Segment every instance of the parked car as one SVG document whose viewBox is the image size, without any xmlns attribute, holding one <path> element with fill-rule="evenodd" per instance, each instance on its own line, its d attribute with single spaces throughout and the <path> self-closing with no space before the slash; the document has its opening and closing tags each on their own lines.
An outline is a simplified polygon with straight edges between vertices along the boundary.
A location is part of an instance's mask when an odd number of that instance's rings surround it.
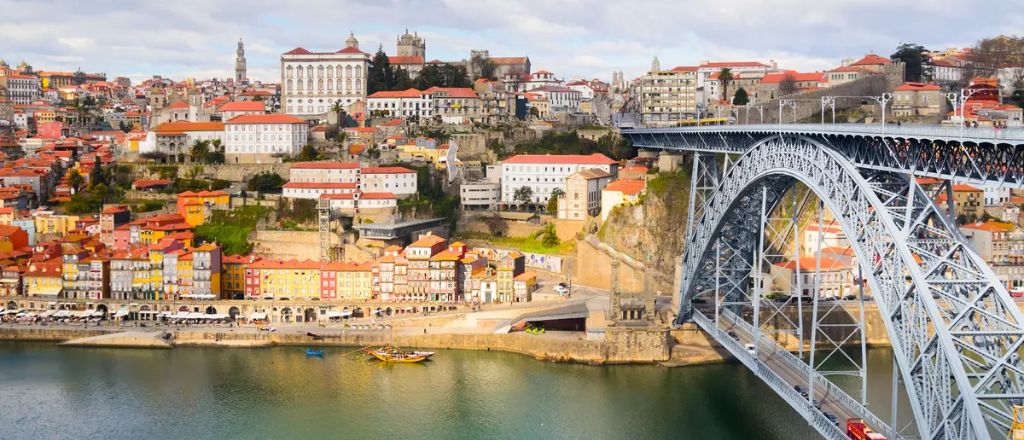
<svg viewBox="0 0 1024 440">
<path fill-rule="evenodd" d="M 834 425 L 839 426 L 839 421 L 838 417 L 831 413 L 827 412 L 823 412 L 824 417 L 834 424 Z"/>
<path fill-rule="evenodd" d="M 749 343 L 744 345 L 744 347 L 748 353 L 754 356 L 756 356 L 756 349 L 754 345 Z"/>
<path fill-rule="evenodd" d="M 794 388 L 801 396 L 806 398 L 808 395 L 807 391 L 803 386 L 799 385 L 795 385 Z"/>
<path fill-rule="evenodd" d="M 738 341 L 739 339 L 737 335 L 734 331 L 731 331 L 727 332 L 727 335 L 733 339 Z"/>
</svg>

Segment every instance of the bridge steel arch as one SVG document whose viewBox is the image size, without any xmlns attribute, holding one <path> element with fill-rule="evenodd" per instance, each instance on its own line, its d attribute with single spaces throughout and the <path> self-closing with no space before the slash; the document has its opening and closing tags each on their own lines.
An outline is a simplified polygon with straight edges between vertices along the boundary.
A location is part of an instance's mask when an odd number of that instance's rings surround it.
<svg viewBox="0 0 1024 440">
<path fill-rule="evenodd" d="M 707 197 L 685 251 L 679 321 L 693 314 L 691 300 L 725 283 L 734 286 L 750 286 L 752 264 L 743 269 L 732 262 L 754 262 L 753 218 L 761 215 L 766 203 L 770 208 L 793 183 L 801 182 L 817 195 L 831 211 L 848 238 L 876 300 L 892 344 L 895 360 L 912 406 L 915 424 L 922 439 L 986 439 L 1010 426 L 1010 402 L 1024 398 L 1024 371 L 1020 359 L 1024 318 L 1007 291 L 986 263 L 966 245 L 964 237 L 933 201 L 935 194 L 927 194 L 909 175 L 857 167 L 848 158 L 810 138 L 796 135 L 774 135 L 753 144 L 721 177 L 714 193 Z"/>
</svg>

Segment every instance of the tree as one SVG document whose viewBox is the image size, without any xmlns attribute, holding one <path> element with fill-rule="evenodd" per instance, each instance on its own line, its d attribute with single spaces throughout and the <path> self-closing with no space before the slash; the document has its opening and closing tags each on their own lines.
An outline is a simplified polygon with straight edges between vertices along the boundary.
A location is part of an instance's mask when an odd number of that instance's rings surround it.
<svg viewBox="0 0 1024 440">
<path fill-rule="evenodd" d="M 278 193 L 285 182 L 283 178 L 276 173 L 268 172 L 264 172 L 255 175 L 247 182 L 247 189 L 250 191 L 254 191 L 268 193 Z"/>
<path fill-rule="evenodd" d="M 506 221 L 497 214 L 496 213 L 492 215 L 484 218 L 483 221 L 486 225 L 490 234 L 491 235 L 497 237 L 505 236 L 508 230 L 508 225 Z"/>
<path fill-rule="evenodd" d="M 517 189 L 514 194 L 513 200 L 522 205 L 527 205 L 533 202 L 533 189 L 528 186 L 524 186 Z"/>
<path fill-rule="evenodd" d="M 552 215 L 556 215 L 558 210 L 558 203 L 559 199 L 565 195 L 564 191 L 559 188 L 555 188 L 552 192 L 546 207 L 548 214 Z"/>
<path fill-rule="evenodd" d="M 118 126 L 121 131 L 125 133 L 130 133 L 133 128 L 133 126 L 125 121 L 119 121 Z"/>
<path fill-rule="evenodd" d="M 95 187 L 101 184 L 107 184 L 107 174 L 98 160 L 90 171 L 89 178 L 89 183 L 90 187 Z"/>
<path fill-rule="evenodd" d="M 495 80 L 494 73 L 495 75 L 495 64 L 491 60 L 480 55 L 477 54 L 472 56 L 470 62 L 472 70 L 475 74 L 476 78 L 485 78 L 491 80 Z"/>
<path fill-rule="evenodd" d="M 786 73 L 781 81 L 779 85 L 780 95 L 788 95 L 793 93 L 797 91 L 797 87 L 795 75 L 792 73 Z"/>
<path fill-rule="evenodd" d="M 313 161 L 320 160 L 321 156 L 319 152 L 312 144 L 305 144 L 302 148 L 296 159 L 300 161 Z"/>
<path fill-rule="evenodd" d="M 390 88 L 394 83 L 394 79 L 388 56 L 384 52 L 380 47 L 371 60 L 368 67 L 366 83 L 367 89 L 367 94 L 372 94 L 378 91 L 392 90 Z"/>
<path fill-rule="evenodd" d="M 541 231 L 540 237 L 542 244 L 546 247 L 550 248 L 560 245 L 560 239 L 558 238 L 556 230 L 553 223 L 547 223 Z"/>
<path fill-rule="evenodd" d="M 77 169 L 71 169 L 68 174 L 68 184 L 73 188 L 75 193 L 77 193 L 81 189 L 85 182 L 85 179 Z"/>
<path fill-rule="evenodd" d="M 465 66 L 458 66 L 445 63 L 440 64 L 431 64 L 426 66 L 421 70 L 417 79 L 417 88 L 424 90 L 434 87 L 470 87 L 471 85 L 468 79 Z"/>
<path fill-rule="evenodd" d="M 725 67 L 720 70 L 719 75 L 719 80 L 722 85 L 721 95 L 720 100 L 724 102 L 727 98 L 728 94 L 728 88 L 733 79 L 733 75 L 730 68 Z"/>
<path fill-rule="evenodd" d="M 743 106 L 749 104 L 749 97 L 747 91 L 742 87 L 737 89 L 732 102 L 734 106 Z"/>
<path fill-rule="evenodd" d="M 538 108 L 535 107 L 531 107 L 529 111 L 530 116 L 531 116 L 535 118 L 539 118 L 539 112 Z"/>
<path fill-rule="evenodd" d="M 904 76 L 904 81 L 917 82 L 931 81 L 932 76 L 932 67 L 927 56 L 928 50 L 921 45 L 909 43 L 902 43 L 890 57 L 891 61 L 899 61 L 903 63 L 905 67 Z"/>
<path fill-rule="evenodd" d="M 1024 37 L 1016 36 L 999 36 L 979 41 L 972 49 L 968 61 L 968 70 L 963 77 L 965 82 L 976 76 L 992 76 L 1002 72 L 1012 87 L 1016 89 L 1024 88 Z"/>
<path fill-rule="evenodd" d="M 191 157 L 193 162 L 198 163 L 202 163 L 206 161 L 209 155 L 210 151 L 210 141 L 206 140 L 196 140 L 192 146 L 190 152 Z"/>
</svg>

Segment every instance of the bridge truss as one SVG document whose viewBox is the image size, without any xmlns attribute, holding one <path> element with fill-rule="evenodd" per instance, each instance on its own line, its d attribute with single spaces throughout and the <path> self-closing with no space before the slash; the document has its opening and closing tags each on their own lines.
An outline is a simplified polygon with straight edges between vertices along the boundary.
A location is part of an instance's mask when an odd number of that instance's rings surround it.
<svg viewBox="0 0 1024 440">
<path fill-rule="evenodd" d="M 793 189 L 800 184 L 821 201 L 816 208 L 819 227 L 826 207 L 847 237 L 858 263 L 858 277 L 870 287 L 894 350 L 893 405 L 900 380 L 909 399 L 917 435 L 930 439 L 982 439 L 1005 435 L 1011 423 L 1011 402 L 1024 399 L 1024 371 L 1020 359 L 1024 317 L 992 270 L 968 245 L 952 221 L 952 207 L 942 209 L 933 202 L 937 194 L 920 188 L 914 174 L 1019 184 L 1023 157 L 1014 145 L 998 151 L 931 151 L 924 141 L 878 139 L 870 148 L 854 149 L 852 136 L 824 137 L 782 132 L 766 135 L 738 131 L 684 136 L 684 144 L 670 140 L 667 132 L 661 144 L 694 151 L 691 197 L 679 320 L 692 319 L 754 371 L 826 437 L 836 438 L 836 431 L 824 425 L 819 411 L 793 400 L 793 389 L 780 389 L 778 373 L 770 373 L 764 352 L 770 350 L 786 369 L 805 376 L 807 388 L 824 387 L 850 411 L 896 439 L 901 435 L 894 410 L 890 427 L 866 409 L 866 389 L 858 399 L 848 395 L 826 379 L 835 374 L 850 374 L 866 381 L 863 328 L 863 292 L 859 292 L 859 322 L 840 332 L 845 338 L 833 338 L 820 314 L 832 313 L 837 305 L 818 304 L 820 295 L 813 294 L 812 319 L 804 319 L 799 293 L 797 319 L 778 319 L 781 306 L 767 299 L 766 275 L 772 262 L 791 256 L 799 261 L 799 217 L 810 204 Z M 787 325 L 802 351 L 808 326 L 812 347 L 830 346 L 822 358 L 840 355 L 839 347 L 852 340 L 860 340 L 862 356 L 843 371 L 825 371 L 825 363 L 811 349 L 809 363 L 785 351 L 779 343 Z M 657 145 L 659 133 L 626 134 L 647 146 Z M 735 338 L 750 338 L 754 354 L 739 349 Z M 813 280 L 812 291 L 820 290 L 820 253 Z M 798 241 L 791 254 L 782 244 L 788 237 Z M 947 182 L 938 189 L 951 196 L 951 185 Z M 789 207 L 788 215 L 779 216 L 780 207 Z M 740 330 L 741 335 L 731 335 L 723 329 Z M 836 146 L 841 137 L 852 144 Z M 797 281 L 801 272 L 811 270 L 797 266 Z"/>
</svg>

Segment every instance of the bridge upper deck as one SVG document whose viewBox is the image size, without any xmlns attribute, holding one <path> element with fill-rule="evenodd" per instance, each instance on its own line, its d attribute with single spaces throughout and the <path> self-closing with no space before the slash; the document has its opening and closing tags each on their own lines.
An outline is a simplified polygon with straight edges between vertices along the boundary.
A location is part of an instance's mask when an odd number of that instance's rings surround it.
<svg viewBox="0 0 1024 440">
<path fill-rule="evenodd" d="M 860 167 L 910 174 L 921 177 L 933 177 L 983 185 L 996 184 L 1019 187 L 1024 186 L 1024 128 L 997 129 L 989 127 L 968 128 L 927 125 L 909 125 L 823 124 L 750 124 L 663 128 L 646 128 L 623 130 L 621 134 L 631 140 L 636 147 L 658 149 L 719 153 L 742 153 L 757 142 L 775 135 L 808 137 L 838 151 Z"/>
</svg>

